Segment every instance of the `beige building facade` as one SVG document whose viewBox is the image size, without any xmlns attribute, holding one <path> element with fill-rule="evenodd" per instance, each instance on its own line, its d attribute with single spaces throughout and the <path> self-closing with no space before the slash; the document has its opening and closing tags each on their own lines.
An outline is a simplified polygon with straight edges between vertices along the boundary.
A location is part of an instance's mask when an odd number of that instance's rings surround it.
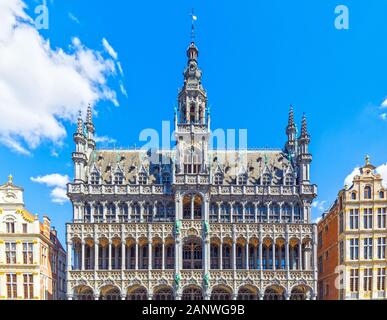
<svg viewBox="0 0 387 320">
<path fill-rule="evenodd" d="M 383 184 L 382 176 L 376 173 L 374 167 L 367 156 L 365 165 L 360 170 L 360 174 L 355 176 L 351 186 L 347 186 L 339 192 L 338 197 L 335 204 L 318 225 L 319 239 L 322 239 L 321 234 L 330 228 L 334 228 L 335 235 L 326 238 L 326 243 L 319 243 L 318 255 L 319 269 L 330 265 L 330 270 L 336 274 L 335 280 L 329 286 L 330 290 L 337 291 L 338 299 L 348 300 L 387 299 L 386 284 L 386 271 L 387 267 L 386 250 L 387 229 L 386 221 L 387 199 L 387 191 Z M 326 288 L 327 284 L 319 281 L 321 299 L 335 293 L 325 294 L 322 285 Z M 332 214 L 337 215 L 338 224 L 326 223 L 333 220 Z M 335 248 L 336 255 L 331 254 L 322 248 Z M 336 261 L 336 267 L 332 268 L 331 261 Z M 329 274 L 324 274 L 325 279 L 329 278 Z M 319 270 L 320 280 L 323 273 Z"/>
<path fill-rule="evenodd" d="M 65 276 L 66 254 L 58 239 L 56 230 L 51 227 L 50 219 L 44 215 L 43 222 L 39 221 L 38 215 L 34 215 L 27 211 L 24 204 L 23 195 L 24 190 L 20 187 L 14 185 L 11 175 L 6 184 L 0 186 L 0 300 L 46 300 L 65 299 L 66 295 Z"/>
</svg>

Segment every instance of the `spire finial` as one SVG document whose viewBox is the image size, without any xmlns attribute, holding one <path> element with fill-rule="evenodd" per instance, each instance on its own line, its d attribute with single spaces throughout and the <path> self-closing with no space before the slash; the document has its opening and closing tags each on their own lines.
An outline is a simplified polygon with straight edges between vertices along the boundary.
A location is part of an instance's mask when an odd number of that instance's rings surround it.
<svg viewBox="0 0 387 320">
<path fill-rule="evenodd" d="M 307 137 L 308 136 L 307 125 L 307 118 L 305 113 L 303 113 L 302 122 L 301 136 L 303 137 Z"/>
<path fill-rule="evenodd" d="M 365 159 L 367 167 L 369 164 L 370 166 L 370 156 L 368 155 L 366 155 Z"/>
<path fill-rule="evenodd" d="M 83 132 L 83 125 L 82 116 L 82 112 L 80 109 L 79 113 L 77 125 L 77 133 L 82 134 Z"/>
<path fill-rule="evenodd" d="M 13 177 L 11 173 L 8 177 L 8 184 L 13 184 Z"/>
<path fill-rule="evenodd" d="M 290 105 L 289 114 L 288 126 L 291 127 L 295 126 L 294 125 L 294 110 L 293 105 Z"/>
<path fill-rule="evenodd" d="M 192 10 L 190 14 L 191 18 L 191 42 L 194 43 L 195 41 L 195 27 L 194 23 L 197 19 L 197 17 L 194 13 L 194 9 L 192 7 Z"/>
<path fill-rule="evenodd" d="M 86 119 L 87 123 L 92 124 L 93 120 L 92 119 L 92 108 L 90 103 L 89 102 L 87 109 L 87 117 Z"/>
</svg>

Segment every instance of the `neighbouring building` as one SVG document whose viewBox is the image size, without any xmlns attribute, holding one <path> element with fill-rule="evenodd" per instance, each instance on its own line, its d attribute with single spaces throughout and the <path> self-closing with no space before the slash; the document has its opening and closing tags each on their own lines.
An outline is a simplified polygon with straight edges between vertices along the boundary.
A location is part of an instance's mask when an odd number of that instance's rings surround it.
<svg viewBox="0 0 387 320">
<path fill-rule="evenodd" d="M 25 207 L 23 197 L 23 189 L 13 184 L 12 176 L 10 176 L 7 183 L 0 187 L 0 299 L 13 300 L 49 300 L 66 298 L 66 288 L 65 284 L 66 278 L 65 268 L 66 262 L 66 253 L 58 240 L 56 231 L 51 226 L 50 218 L 43 216 L 43 222 L 40 222 L 38 216 L 30 213 Z"/>
<path fill-rule="evenodd" d="M 318 239 L 319 299 L 328 300 L 387 299 L 386 284 L 386 270 L 387 266 L 386 249 L 387 230 L 386 226 L 387 190 L 383 186 L 382 175 L 375 173 L 375 168 L 369 161 L 367 156 L 366 163 L 360 170 L 360 174 L 354 177 L 352 185 L 346 187 L 338 193 L 338 197 L 328 212 L 324 214 L 322 219 L 318 224 Z"/>
<path fill-rule="evenodd" d="M 283 149 L 210 150 L 210 113 L 207 103 L 207 94 L 202 85 L 202 73 L 198 66 L 198 49 L 193 41 L 187 49 L 188 60 L 184 75 L 184 85 L 178 95 L 178 106 L 175 111 L 175 127 L 176 147 L 172 150 L 100 150 L 96 148 L 92 109 L 88 107 L 85 124 L 80 116 L 74 138 L 76 149 L 72 157 L 75 169 L 74 181 L 68 185 L 68 195 L 73 205 L 73 221 L 67 225 L 68 279 L 67 294 L 69 299 L 135 300 L 140 299 L 168 300 L 172 299 L 197 300 L 265 299 L 269 300 L 292 299 L 315 299 L 317 295 L 317 225 L 311 223 L 311 205 L 317 193 L 317 186 L 311 183 L 310 176 L 311 155 L 309 151 L 310 137 L 307 130 L 307 119 L 303 116 L 301 133 L 298 137 L 292 108 L 289 114 L 286 143 Z"/>
</svg>

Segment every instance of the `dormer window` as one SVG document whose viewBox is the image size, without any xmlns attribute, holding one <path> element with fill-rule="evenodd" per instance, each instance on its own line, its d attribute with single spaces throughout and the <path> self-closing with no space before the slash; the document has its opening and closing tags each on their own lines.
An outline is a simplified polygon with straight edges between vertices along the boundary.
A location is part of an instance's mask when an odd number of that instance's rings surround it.
<svg viewBox="0 0 387 320">
<path fill-rule="evenodd" d="M 286 186 L 290 186 L 294 185 L 294 179 L 292 175 L 291 174 L 287 174 L 285 177 L 285 179 L 284 183 Z"/>
<path fill-rule="evenodd" d="M 262 177 L 262 181 L 261 179 L 262 185 L 267 186 L 271 184 L 271 178 L 269 174 L 264 174 Z"/>
<path fill-rule="evenodd" d="M 145 173 L 139 173 L 138 178 L 138 183 L 141 185 L 146 185 L 147 183 L 147 177 Z"/>
<path fill-rule="evenodd" d="M 99 183 L 99 174 L 95 172 L 93 172 L 90 177 L 90 184 L 94 185 L 98 185 Z"/>
<path fill-rule="evenodd" d="M 372 190 L 370 186 L 366 186 L 364 189 L 364 198 L 367 199 L 371 199 L 372 197 Z"/>
<path fill-rule="evenodd" d="M 248 178 L 246 174 L 242 174 L 238 176 L 238 185 L 246 185 L 247 183 Z"/>
<path fill-rule="evenodd" d="M 223 184 L 223 175 L 220 173 L 216 173 L 214 177 L 214 183 L 215 185 L 219 185 Z"/>
<path fill-rule="evenodd" d="M 15 222 L 13 220 L 9 220 L 5 222 L 6 226 L 6 233 L 14 234 L 15 232 Z"/>
<path fill-rule="evenodd" d="M 121 173 L 116 173 L 114 176 L 114 184 L 118 185 L 122 185 L 124 180 L 123 174 Z"/>
</svg>

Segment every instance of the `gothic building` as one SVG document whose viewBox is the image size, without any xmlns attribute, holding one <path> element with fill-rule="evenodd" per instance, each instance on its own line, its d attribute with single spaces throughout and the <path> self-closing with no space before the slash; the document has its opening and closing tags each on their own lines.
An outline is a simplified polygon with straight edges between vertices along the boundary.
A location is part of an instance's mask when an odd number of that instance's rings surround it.
<svg viewBox="0 0 387 320">
<path fill-rule="evenodd" d="M 73 221 L 67 225 L 68 275 L 68 298 L 81 300 L 142 299 L 167 300 L 172 299 L 197 300 L 205 299 L 220 300 L 242 299 L 246 300 L 315 299 L 317 284 L 316 244 L 317 240 L 316 225 L 311 223 L 311 204 L 317 193 L 317 187 L 310 182 L 310 165 L 312 158 L 308 149 L 310 142 L 305 115 L 303 119 L 301 133 L 298 137 L 292 108 L 286 130 L 287 140 L 283 150 L 210 150 L 210 113 L 207 104 L 207 95 L 201 83 L 202 73 L 198 66 L 198 49 L 193 41 L 187 50 L 188 62 L 184 74 L 184 85 L 178 95 L 178 107 L 175 111 L 175 125 L 176 147 L 172 150 L 97 150 L 94 138 L 95 128 L 93 124 L 91 107 L 88 108 L 86 123 L 79 118 L 77 131 L 74 135 L 76 150 L 72 156 L 75 168 L 74 182 L 68 185 L 68 195 L 73 205 Z"/>
</svg>

